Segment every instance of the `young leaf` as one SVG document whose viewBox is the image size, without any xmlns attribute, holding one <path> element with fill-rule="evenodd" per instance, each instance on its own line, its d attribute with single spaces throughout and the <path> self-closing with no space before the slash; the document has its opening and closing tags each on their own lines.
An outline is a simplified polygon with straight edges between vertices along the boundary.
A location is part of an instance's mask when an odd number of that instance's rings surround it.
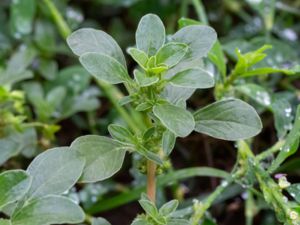
<svg viewBox="0 0 300 225">
<path fill-rule="evenodd" d="M 108 126 L 108 130 L 111 136 L 115 139 L 121 142 L 127 143 L 131 143 L 134 142 L 134 137 L 132 133 L 126 128 L 122 126 L 116 124 L 112 124 Z"/>
<path fill-rule="evenodd" d="M 194 130 L 195 124 L 194 118 L 190 112 L 180 107 L 168 104 L 164 104 L 166 105 L 157 105 L 153 107 L 153 112 L 155 116 L 159 118 L 163 125 L 169 129 L 171 131 L 177 136 L 182 137 L 184 137 L 188 135 Z"/>
<path fill-rule="evenodd" d="M 157 153 L 156 155 L 155 153 L 150 151 L 142 146 L 139 146 L 136 150 L 137 152 L 146 158 L 154 162 L 159 165 L 162 165 L 163 163 L 163 162 Z"/>
<path fill-rule="evenodd" d="M 177 209 L 179 203 L 178 200 L 172 200 L 168 202 L 163 205 L 159 210 L 159 214 L 164 216 L 168 216 Z"/>
<path fill-rule="evenodd" d="M 156 63 L 157 65 L 162 64 L 164 64 L 168 66 L 168 67 L 172 67 L 179 63 L 180 61 L 185 55 L 188 51 L 188 47 L 187 45 L 182 43 L 171 42 L 169 43 L 168 43 L 161 48 L 159 50 L 156 55 Z"/>
<path fill-rule="evenodd" d="M 127 51 L 130 55 L 139 65 L 140 66 L 145 70 L 147 66 L 148 58 L 147 54 L 144 52 L 138 49 L 134 48 L 129 48 Z"/>
<path fill-rule="evenodd" d="M 28 167 L 27 172 L 33 177 L 32 184 L 28 193 L 27 196 L 30 199 L 38 198 L 50 194 L 61 194 L 68 190 L 77 182 L 81 175 L 85 164 L 85 159 L 69 149 L 69 147 L 59 147 L 48 150 L 37 156 Z"/>
<path fill-rule="evenodd" d="M 108 55 L 115 59 L 126 68 L 126 61 L 121 49 L 115 40 L 111 36 L 106 33 L 102 31 L 89 28 L 83 28 L 74 32 L 67 38 L 67 42 L 69 46 L 72 50 L 74 54 L 80 56 L 86 53 L 90 52 Z"/>
<path fill-rule="evenodd" d="M 81 55 L 79 59 L 84 68 L 97 79 L 105 81 L 112 84 L 116 84 L 124 82 L 130 79 L 124 66 L 116 60 L 110 56 L 97 53 L 86 53 L 82 55 Z"/>
<path fill-rule="evenodd" d="M 32 23 L 35 15 L 37 3 L 35 0 L 23 0 L 21 1 L 15 1 L 11 2 L 11 14 L 10 16 L 11 20 L 10 22 L 14 32 L 15 32 L 15 36 L 19 38 L 18 35 L 23 34 L 29 34 L 32 30 Z"/>
<path fill-rule="evenodd" d="M 81 177 L 80 181 L 85 183 L 101 181 L 106 179 L 110 177 L 120 170 L 125 156 L 126 151 L 124 145 L 110 138 L 94 135 L 85 135 L 87 136 L 82 136 L 73 141 L 71 145 L 71 150 L 76 151 L 86 159 L 86 162 L 82 177 Z"/>
<path fill-rule="evenodd" d="M 206 71 L 200 68 L 191 68 L 193 69 L 188 69 L 180 72 L 176 74 L 170 80 L 171 84 L 175 86 L 181 87 L 192 88 L 203 88 L 201 89 L 209 88 L 214 86 L 214 79 L 212 75 L 211 75 Z"/>
<path fill-rule="evenodd" d="M 12 220 L 12 225 L 39 225 L 44 224 L 42 225 L 61 224 L 75 224 L 80 223 L 84 221 L 85 215 L 81 208 L 68 198 L 60 196 L 51 195 L 49 196 L 43 197 L 35 200 L 31 202 L 15 214 L 13 215 Z"/>
<path fill-rule="evenodd" d="M 185 27 L 176 32 L 172 37 L 173 41 L 187 44 L 189 47 L 189 53 L 188 57 L 194 58 L 198 58 L 206 56 L 213 45 L 217 39 L 217 35 L 214 29 L 208 26 L 202 25 L 192 25 Z"/>
<path fill-rule="evenodd" d="M 94 218 L 92 221 L 92 225 L 111 225 L 106 219 L 102 218 L 98 217 L 100 218 Z"/>
<path fill-rule="evenodd" d="M 158 82 L 159 80 L 159 78 L 155 76 L 151 77 L 148 77 L 143 73 L 138 70 L 134 70 L 134 77 L 138 84 L 142 87 L 144 87 L 152 85 Z"/>
<path fill-rule="evenodd" d="M 31 184 L 31 179 L 29 175 L 24 171 L 20 170 L 9 170 L 11 171 L 7 171 L 0 174 L 0 209 L 3 207 L 20 199 L 25 195 L 29 188 Z"/>
<path fill-rule="evenodd" d="M 176 139 L 176 137 L 171 131 L 167 130 L 163 133 L 162 142 L 162 148 L 165 154 L 168 155 L 170 154 L 173 149 L 175 145 Z"/>
<path fill-rule="evenodd" d="M 237 140 L 246 139 L 256 135 L 261 131 L 262 127 L 261 121 L 257 113 L 253 107 L 246 103 L 240 100 L 236 99 L 228 99 L 216 102 L 201 109 L 194 113 L 194 117 L 196 122 L 195 130 L 198 132 L 203 133 L 216 138 L 227 140 Z"/>
<path fill-rule="evenodd" d="M 158 16 L 153 14 L 148 14 L 144 16 L 143 16 L 140 21 L 136 32 L 136 44 L 138 49 L 143 51 L 149 55 L 151 56 L 156 54 L 156 53 L 164 43 L 165 41 L 165 30 L 164 26 L 162 22 Z"/>
</svg>

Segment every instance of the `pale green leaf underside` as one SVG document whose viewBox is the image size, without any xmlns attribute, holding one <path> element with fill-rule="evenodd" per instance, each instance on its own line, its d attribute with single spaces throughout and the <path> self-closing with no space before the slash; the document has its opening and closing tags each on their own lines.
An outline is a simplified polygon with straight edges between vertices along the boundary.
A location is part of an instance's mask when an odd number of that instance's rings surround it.
<svg viewBox="0 0 300 225">
<path fill-rule="evenodd" d="M 170 81 L 172 85 L 180 87 L 195 88 L 199 88 L 203 89 L 213 87 L 214 85 L 214 80 L 213 76 L 206 71 L 200 68 L 191 68 L 193 69 L 188 69 L 180 72 L 176 74 L 172 77 Z"/>
<path fill-rule="evenodd" d="M 20 199 L 25 195 L 29 188 L 31 183 L 31 179 L 28 174 L 24 171 L 20 170 L 10 170 L 12 171 L 7 171 L 0 174 L 0 209 L 10 203 L 12 203 Z"/>
<path fill-rule="evenodd" d="M 138 49 L 143 51 L 149 55 L 154 55 L 160 48 L 164 43 L 165 41 L 165 30 L 164 26 L 162 22 L 158 16 L 153 14 L 148 14 L 144 16 L 143 16 L 140 21 L 136 32 L 136 44 Z"/>
<path fill-rule="evenodd" d="M 198 58 L 206 56 L 213 45 L 217 39 L 217 35 L 214 29 L 208 26 L 202 25 L 191 25 L 183 28 L 178 31 L 172 36 L 172 40 L 176 42 L 179 42 L 184 43 L 188 45 L 190 50 L 189 52 L 189 56 L 193 58 Z"/>
<path fill-rule="evenodd" d="M 106 219 L 102 218 L 94 218 L 92 221 L 92 225 L 111 225 Z"/>
<path fill-rule="evenodd" d="M 80 56 L 86 53 L 90 52 L 104 54 L 112 57 L 120 63 L 126 68 L 126 61 L 121 49 L 115 40 L 111 36 L 104 32 L 100 30 L 96 30 L 92 28 L 83 28 L 74 32 L 67 38 L 67 42 L 69 46 L 76 55 Z"/>
<path fill-rule="evenodd" d="M 171 131 L 177 136 L 182 137 L 184 137 L 188 135 L 194 130 L 195 124 L 194 118 L 190 112 L 180 107 L 172 105 L 167 104 L 165 105 L 157 105 L 153 107 L 153 112 L 155 116 L 159 118 L 163 125 L 169 129 Z"/>
<path fill-rule="evenodd" d="M 116 60 L 113 58 L 107 55 L 96 53 L 86 53 L 82 55 L 81 55 L 79 59 L 84 68 L 97 79 L 105 81 L 112 84 L 116 84 L 124 82 L 129 78 L 126 70 L 125 67 Z"/>
<path fill-rule="evenodd" d="M 39 225 L 62 224 L 76 224 L 84 221 L 85 215 L 81 208 L 71 200 L 65 197 L 52 195 L 43 197 L 33 201 L 27 205 L 15 214 L 12 218 L 12 225 Z"/>
<path fill-rule="evenodd" d="M 80 180 L 82 182 L 94 182 L 103 180 L 108 178 L 115 174 L 118 170 L 119 171 L 122 165 L 126 151 L 124 149 L 122 144 L 110 138 L 94 135 L 87 135 L 77 138 L 71 145 L 71 149 L 77 152 L 81 155 L 86 159 L 86 165 L 84 169 L 83 174 Z"/>
<path fill-rule="evenodd" d="M 36 157 L 28 167 L 27 171 L 33 178 L 31 187 L 27 195 L 29 199 L 41 197 L 50 194 L 61 194 L 69 189 L 77 182 L 81 175 L 85 164 L 85 159 L 74 152 L 68 147 L 59 147 L 48 150 Z"/>
<path fill-rule="evenodd" d="M 252 137 L 256 135 L 261 131 L 262 127 L 261 121 L 257 113 L 253 107 L 246 103 L 240 100 L 236 99 L 228 99 L 226 100 L 218 101 L 201 109 L 194 113 L 195 122 L 196 122 L 195 130 L 213 137 L 226 140 L 237 140 L 246 139 Z"/>
</svg>

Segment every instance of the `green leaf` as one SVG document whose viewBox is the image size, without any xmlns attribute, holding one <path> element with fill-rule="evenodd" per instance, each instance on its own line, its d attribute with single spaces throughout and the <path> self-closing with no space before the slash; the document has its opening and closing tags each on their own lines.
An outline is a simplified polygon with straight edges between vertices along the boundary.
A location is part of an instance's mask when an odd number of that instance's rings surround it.
<svg viewBox="0 0 300 225">
<path fill-rule="evenodd" d="M 159 80 L 159 78 L 155 76 L 151 77 L 147 77 L 146 74 L 138 70 L 134 70 L 134 77 L 137 82 L 138 83 L 140 87 L 146 87 L 154 84 L 158 82 Z"/>
<path fill-rule="evenodd" d="M 228 99 L 226 100 L 218 101 L 201 109 L 194 113 L 194 117 L 196 122 L 195 130 L 198 132 L 203 133 L 216 138 L 227 140 L 237 140 L 246 139 L 252 137 L 256 135 L 260 132 L 262 128 L 262 124 L 260 119 L 257 113 L 253 107 L 246 103 L 240 100 L 236 99 Z"/>
<path fill-rule="evenodd" d="M 298 183 L 294 184 L 293 184 L 287 188 L 288 193 L 300 204 L 300 184 Z"/>
<path fill-rule="evenodd" d="M 36 1 L 34 0 L 22 0 L 20 1 L 12 1 L 10 5 L 10 21 L 12 29 L 14 32 L 14 36 L 18 38 L 20 38 L 21 35 L 28 34 L 32 31 L 32 23 L 35 15 L 36 9 Z"/>
<path fill-rule="evenodd" d="M 25 195 L 29 188 L 31 184 L 31 179 L 29 175 L 24 171 L 20 170 L 9 170 L 11 171 L 6 171 L 0 174 L 0 209 L 9 204 L 19 200 Z"/>
<path fill-rule="evenodd" d="M 171 153 L 175 145 L 176 139 L 176 137 L 171 131 L 167 130 L 163 133 L 162 142 L 162 148 L 165 154 L 168 155 Z"/>
<path fill-rule="evenodd" d="M 136 37 L 136 44 L 138 49 L 143 51 L 149 55 L 151 56 L 156 54 L 156 53 L 165 42 L 165 30 L 164 26 L 162 22 L 158 16 L 153 14 L 147 14 L 141 18 L 140 22 L 139 22 L 135 37 Z"/>
<path fill-rule="evenodd" d="M 175 86 L 181 87 L 192 88 L 203 88 L 201 89 L 209 88 L 214 86 L 214 80 L 213 76 L 206 71 L 200 68 L 191 68 L 193 69 L 188 69 L 180 72 L 176 74 L 170 80 L 171 84 Z"/>
<path fill-rule="evenodd" d="M 98 217 L 100 218 L 94 218 L 92 221 L 92 225 L 111 225 L 106 219 L 102 218 Z"/>
<path fill-rule="evenodd" d="M 11 221 L 9 220 L 4 219 L 0 219 L 0 225 L 11 225 Z"/>
<path fill-rule="evenodd" d="M 110 56 L 115 59 L 126 68 L 126 61 L 121 49 L 115 40 L 109 35 L 103 31 L 97 30 L 90 28 L 83 28 L 74 32 L 67 38 L 67 42 L 69 46 L 76 55 L 80 56 L 86 53 L 97 53 L 106 55 Z"/>
<path fill-rule="evenodd" d="M 144 52 L 138 49 L 134 48 L 129 48 L 127 51 L 130 55 L 139 65 L 140 66 L 145 70 L 147 66 L 148 58 L 147 54 Z"/>
<path fill-rule="evenodd" d="M 287 136 L 286 140 L 284 144 L 284 145 L 274 161 L 273 161 L 269 170 L 271 172 L 275 171 L 281 164 L 281 163 L 285 161 L 285 159 L 294 154 L 297 150 L 299 145 L 300 133 L 300 105 L 298 105 L 296 114 L 295 119 L 294 125 L 293 127 Z"/>
<path fill-rule="evenodd" d="M 265 67 L 267 68 L 259 68 L 250 70 L 241 74 L 240 76 L 243 77 L 250 77 L 254 76 L 270 74 L 275 73 L 283 73 L 289 75 L 291 75 L 295 73 L 292 70 L 276 68 L 271 68 Z"/>
<path fill-rule="evenodd" d="M 33 199 L 41 197 L 46 195 L 53 194 L 61 194 L 68 190 L 75 184 L 82 174 L 83 168 L 85 164 L 85 160 L 77 154 L 69 149 L 69 147 L 59 147 L 48 150 L 39 155 L 32 161 L 27 170 L 28 174 L 29 174 L 33 177 L 31 186 L 27 196 L 29 199 Z"/>
<path fill-rule="evenodd" d="M 159 214 L 163 215 L 164 216 L 168 216 L 177 209 L 177 208 L 179 204 L 178 200 L 172 200 L 168 202 L 163 205 L 159 210 Z"/>
<path fill-rule="evenodd" d="M 172 67 L 179 63 L 180 61 L 185 55 L 188 51 L 188 47 L 187 45 L 182 43 L 171 42 L 169 43 L 168 43 L 161 48 L 159 50 L 156 55 L 156 63 L 157 65 L 162 64 L 164 64 L 168 66 L 168 67 Z"/>
<path fill-rule="evenodd" d="M 81 55 L 79 59 L 84 68 L 97 79 L 105 81 L 112 84 L 116 84 L 124 82 L 130 79 L 124 66 L 118 62 L 118 61 L 111 57 L 110 56 L 97 53 L 86 53 L 82 55 Z"/>
<path fill-rule="evenodd" d="M 37 20 L 35 24 L 34 35 L 34 40 L 37 45 L 42 51 L 42 52 L 51 53 L 53 54 L 58 48 L 56 46 L 56 34 L 55 25 L 54 27 L 51 21 L 43 20 Z"/>
<path fill-rule="evenodd" d="M 7 66 L 7 72 L 11 74 L 18 74 L 24 72 L 29 65 L 31 64 L 37 53 L 35 49 L 31 46 L 23 45 L 18 48 L 17 52 L 14 53 L 9 60 Z"/>
<path fill-rule="evenodd" d="M 222 47 L 219 41 L 217 40 L 208 54 L 209 59 L 213 62 L 220 72 L 220 73 L 224 79 L 226 76 L 226 59 L 224 53 L 222 49 Z"/>
<path fill-rule="evenodd" d="M 234 87 L 236 90 L 242 93 L 248 97 L 252 99 L 258 103 L 263 106 L 268 107 L 271 105 L 271 97 L 267 90 L 263 87 L 259 85 L 250 83 L 246 83 L 246 84 L 239 85 Z"/>
<path fill-rule="evenodd" d="M 137 152 L 149 160 L 153 161 L 154 162 L 159 165 L 163 165 L 163 161 L 161 159 L 158 154 L 155 153 L 150 151 L 142 146 L 138 146 L 136 149 Z"/>
<path fill-rule="evenodd" d="M 122 165 L 125 155 L 126 150 L 126 146 L 110 138 L 94 135 L 85 135 L 87 136 L 82 136 L 73 141 L 71 145 L 71 149 L 77 152 L 81 155 L 86 159 L 86 164 L 80 181 L 85 183 L 101 181 L 106 179 L 112 176 L 119 171 Z"/>
<path fill-rule="evenodd" d="M 173 41 L 187 44 L 189 46 L 189 50 L 188 57 L 194 58 L 198 58 L 206 56 L 217 39 L 217 35 L 214 29 L 208 26 L 202 25 L 191 25 L 186 27 L 185 27 L 176 32 L 172 37 Z"/>
<path fill-rule="evenodd" d="M 51 195 L 49 196 L 43 197 L 35 200 L 31 202 L 25 206 L 12 217 L 12 225 L 39 225 L 44 224 L 42 225 L 61 224 L 75 224 L 80 223 L 84 221 L 85 215 L 81 208 L 68 198 L 60 196 Z"/>
<path fill-rule="evenodd" d="M 153 218 L 156 218 L 158 215 L 158 211 L 156 207 L 150 200 L 142 199 L 138 201 L 140 202 L 139 203 L 146 213 Z"/>
<path fill-rule="evenodd" d="M 52 60 L 44 59 L 40 59 L 39 63 L 39 67 L 38 70 L 45 79 L 49 80 L 53 80 L 57 74 L 58 69 L 58 65 L 56 61 Z"/>
<path fill-rule="evenodd" d="M 189 225 L 189 221 L 184 219 L 170 219 L 167 223 L 166 225 Z"/>
<path fill-rule="evenodd" d="M 276 129 L 278 139 L 282 139 L 292 127 L 293 118 L 292 115 L 292 107 L 288 100 L 287 100 L 285 96 L 280 96 L 280 94 L 279 93 L 275 93 L 272 97 L 271 111 L 273 112 L 274 116 L 275 127 Z"/>
<path fill-rule="evenodd" d="M 0 152 L 0 166 L 10 158 L 23 152 L 26 156 L 28 152 L 35 152 L 37 143 L 37 135 L 35 129 L 31 128 L 26 128 L 28 129 L 25 129 L 21 132 L 15 130 L 11 130 L 9 131 L 9 135 L 2 138 L 0 140 L 1 151 Z"/>
<path fill-rule="evenodd" d="M 169 129 L 171 131 L 177 136 L 182 137 L 184 137 L 188 135 L 193 131 L 195 126 L 195 122 L 191 113 L 183 108 L 168 104 L 164 104 L 166 105 L 157 105 L 153 107 L 153 112 L 155 116 L 159 118 L 163 125 Z"/>
<path fill-rule="evenodd" d="M 134 137 L 132 133 L 126 128 L 122 126 L 116 124 L 112 124 L 108 126 L 108 130 L 111 136 L 115 139 L 121 142 L 127 143 L 131 143 L 134 142 Z"/>
<path fill-rule="evenodd" d="M 136 106 L 135 110 L 138 111 L 145 111 L 151 108 L 152 106 L 153 105 L 148 102 L 144 102 L 140 103 L 140 104 Z"/>
</svg>

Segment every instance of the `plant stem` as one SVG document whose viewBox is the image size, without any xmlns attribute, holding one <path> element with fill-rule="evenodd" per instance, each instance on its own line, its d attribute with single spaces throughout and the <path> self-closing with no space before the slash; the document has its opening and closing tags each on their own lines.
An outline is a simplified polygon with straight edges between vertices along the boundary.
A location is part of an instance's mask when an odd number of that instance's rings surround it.
<svg viewBox="0 0 300 225">
<path fill-rule="evenodd" d="M 56 23 L 62 37 L 65 39 L 67 38 L 67 36 L 71 34 L 71 30 L 70 28 L 59 12 L 56 7 L 51 0 L 44 0 L 45 3 L 50 11 L 51 14 L 55 22 Z"/>
<path fill-rule="evenodd" d="M 151 160 L 147 160 L 147 195 L 150 200 L 154 203 L 155 203 L 156 199 L 156 164 L 152 161 Z"/>
<path fill-rule="evenodd" d="M 208 25 L 208 21 L 206 13 L 203 5 L 201 0 L 192 0 L 193 5 L 195 9 L 199 19 L 203 24 Z"/>
<path fill-rule="evenodd" d="M 256 157 L 257 160 L 260 161 L 272 155 L 278 151 L 279 151 L 282 146 L 284 145 L 285 141 L 283 140 L 279 140 L 279 141 L 275 143 L 272 147 L 264 151 L 258 155 Z"/>
</svg>

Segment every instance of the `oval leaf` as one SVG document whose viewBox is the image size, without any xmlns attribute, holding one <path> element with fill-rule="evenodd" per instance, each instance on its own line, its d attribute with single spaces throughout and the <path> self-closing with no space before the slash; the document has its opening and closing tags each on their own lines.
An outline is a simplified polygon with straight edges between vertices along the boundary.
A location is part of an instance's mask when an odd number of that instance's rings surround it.
<svg viewBox="0 0 300 225">
<path fill-rule="evenodd" d="M 190 50 L 189 53 L 189 57 L 196 58 L 203 57 L 207 55 L 209 51 L 210 50 L 217 39 L 217 35 L 214 29 L 208 26 L 202 25 L 191 25 L 181 29 L 173 35 L 172 39 L 177 42 L 179 42 L 184 43 L 188 45 Z"/>
<path fill-rule="evenodd" d="M 71 149 L 77 152 L 81 155 L 86 159 L 86 165 L 84 169 L 80 182 L 94 182 L 103 180 L 108 178 L 115 174 L 121 167 L 124 159 L 125 153 L 124 145 L 110 138 L 94 135 L 87 135 L 77 138 L 71 145 Z"/>
<path fill-rule="evenodd" d="M 31 187 L 28 193 L 28 198 L 32 199 L 44 196 L 50 194 L 61 194 L 69 189 L 77 182 L 81 175 L 85 164 L 85 159 L 72 151 L 67 147 L 60 147 L 48 150 L 36 157 L 28 167 L 27 171 L 33 178 Z"/>
<path fill-rule="evenodd" d="M 186 44 L 180 43 L 170 42 L 165 45 L 157 52 L 156 59 L 156 63 L 159 64 L 164 64 L 168 66 L 169 67 L 171 67 L 175 65 L 184 57 L 188 50 L 188 46 Z"/>
<path fill-rule="evenodd" d="M 92 225 L 111 225 L 106 219 L 102 218 L 98 217 L 100 218 L 94 218 L 92 221 Z"/>
<path fill-rule="evenodd" d="M 31 183 L 31 179 L 28 174 L 24 171 L 20 170 L 10 170 L 12 171 L 7 171 L 0 174 L 0 209 L 10 203 L 12 203 L 20 199 L 25 195 L 29 188 Z"/>
<path fill-rule="evenodd" d="M 165 105 L 157 105 L 153 107 L 153 112 L 155 116 L 159 118 L 163 125 L 169 129 L 171 131 L 177 136 L 182 137 L 184 137 L 188 135 L 193 131 L 195 126 L 195 122 L 193 117 L 191 113 L 183 108 L 172 105 L 167 104 Z"/>
<path fill-rule="evenodd" d="M 126 81 L 130 78 L 129 77 L 125 68 L 125 67 L 116 60 L 110 56 L 97 53 L 86 53 L 82 55 L 81 55 L 79 59 L 84 68 L 97 79 L 105 81 L 112 84 L 116 84 L 121 83 Z"/>
<path fill-rule="evenodd" d="M 59 196 L 54 196 L 49 196 L 43 197 L 33 201 L 27 205 L 15 214 L 12 219 L 12 225 L 38 225 L 63 224 L 68 223 L 75 224 L 80 223 L 84 221 L 85 215 L 81 208 L 68 198 Z"/>
<path fill-rule="evenodd" d="M 111 36 L 104 32 L 100 30 L 96 30 L 91 28 L 83 28 L 74 32 L 67 38 L 67 42 L 70 48 L 72 49 L 73 53 L 79 56 L 89 52 L 104 54 L 112 57 L 120 63 L 126 68 L 126 63 L 125 58 L 121 49 L 115 40 Z"/>
<path fill-rule="evenodd" d="M 262 124 L 260 119 L 257 113 L 253 107 L 246 103 L 240 100 L 236 99 L 228 99 L 226 100 L 218 101 L 199 110 L 194 114 L 195 121 L 196 123 L 195 130 L 213 137 L 226 140 L 237 140 L 246 139 L 256 135 L 260 132 L 262 128 Z"/>
<path fill-rule="evenodd" d="M 143 51 L 149 55 L 155 55 L 159 48 L 164 44 L 165 40 L 165 28 L 162 22 L 158 16 L 153 14 L 148 14 L 144 16 L 143 16 L 140 21 L 136 32 L 136 44 L 138 49 Z"/>
<path fill-rule="evenodd" d="M 203 88 L 201 89 L 209 88 L 214 86 L 214 79 L 212 75 L 211 75 L 206 71 L 200 68 L 191 68 L 193 69 L 188 69 L 175 74 L 175 76 L 170 79 L 171 84 L 175 86 L 190 88 Z"/>
</svg>

